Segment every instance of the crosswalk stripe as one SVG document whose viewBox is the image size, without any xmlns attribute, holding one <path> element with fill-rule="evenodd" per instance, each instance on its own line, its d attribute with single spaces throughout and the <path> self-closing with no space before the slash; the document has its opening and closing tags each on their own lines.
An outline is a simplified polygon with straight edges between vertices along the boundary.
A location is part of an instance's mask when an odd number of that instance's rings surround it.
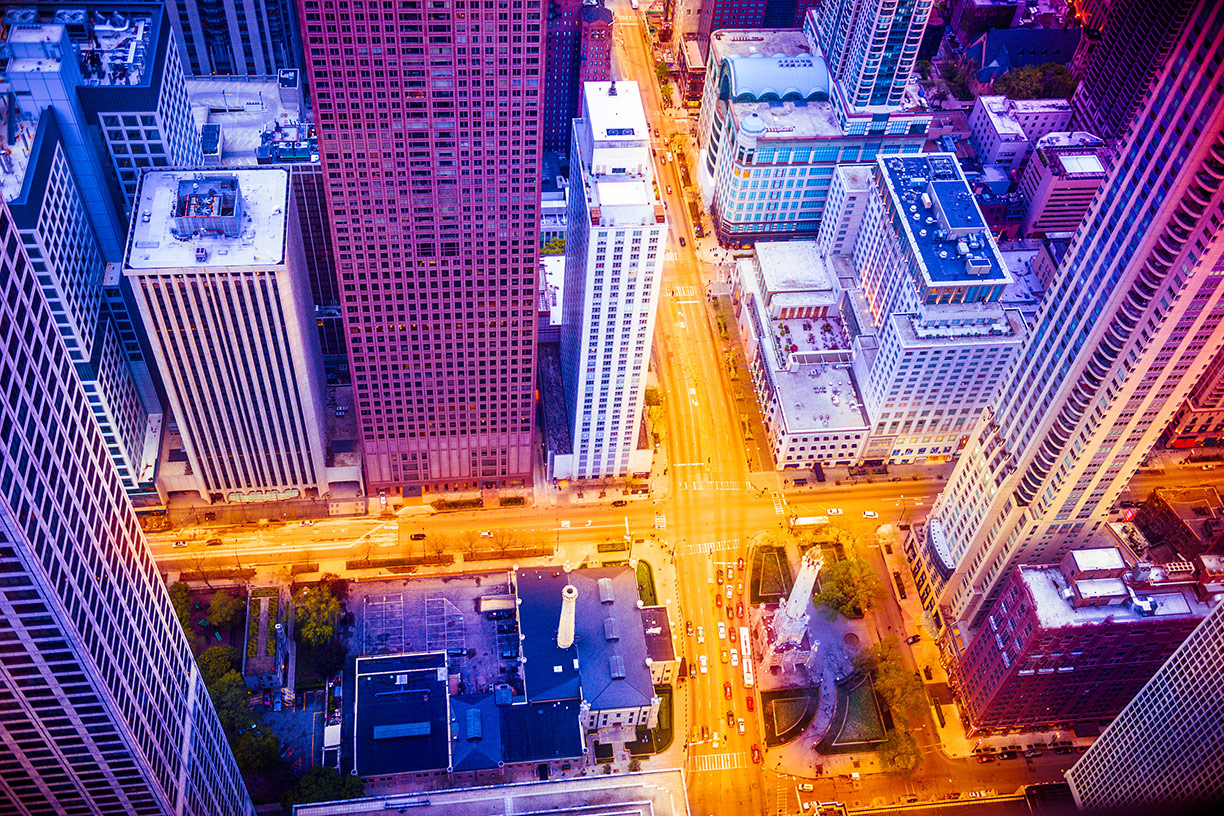
<svg viewBox="0 0 1224 816">
<path fill-rule="evenodd" d="M 683 549 L 685 555 L 706 554 L 714 552 L 737 549 L 739 545 L 738 537 L 733 539 L 694 543 L 686 545 Z"/>
<path fill-rule="evenodd" d="M 725 480 L 721 481 L 699 480 L 683 481 L 680 484 L 681 489 L 693 491 L 700 490 L 731 492 L 736 491 L 753 491 L 757 489 L 748 481 Z"/>
<path fill-rule="evenodd" d="M 709 754 L 696 757 L 694 770 L 698 772 L 734 770 L 742 766 L 742 757 L 739 753 L 729 752 L 718 754 Z"/>
</svg>

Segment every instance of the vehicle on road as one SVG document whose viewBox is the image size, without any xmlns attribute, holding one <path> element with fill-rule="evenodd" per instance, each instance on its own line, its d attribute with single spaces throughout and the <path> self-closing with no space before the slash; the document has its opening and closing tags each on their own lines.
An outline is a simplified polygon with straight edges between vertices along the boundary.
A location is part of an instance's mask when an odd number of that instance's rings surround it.
<svg viewBox="0 0 1224 816">
<path fill-rule="evenodd" d="M 744 606 L 742 600 L 736 604 L 736 615 L 738 618 L 743 619 L 745 614 Z"/>
<path fill-rule="evenodd" d="M 668 185 L 666 189 L 667 189 L 667 193 L 668 195 L 672 195 L 673 193 L 673 189 L 671 185 Z"/>
<path fill-rule="evenodd" d="M 696 662 L 689 664 L 689 678 L 696 678 L 698 671 L 698 667 Z"/>
<path fill-rule="evenodd" d="M 729 700 L 732 699 L 733 694 L 732 691 L 732 684 L 728 681 L 724 681 L 724 697 Z"/>
<path fill-rule="evenodd" d="M 826 508 L 826 514 L 831 516 L 836 515 L 843 515 L 843 510 L 839 508 Z"/>
<path fill-rule="evenodd" d="M 988 763 L 994 761 L 994 757 L 990 755 L 985 754 L 981 754 L 976 757 L 977 762 L 982 763 Z"/>
<path fill-rule="evenodd" d="M 730 651 L 731 666 L 738 667 L 739 665 L 739 654 L 737 649 L 733 648 Z"/>
<path fill-rule="evenodd" d="M 913 645 L 921 640 L 921 634 L 916 634 L 905 639 L 907 643 Z"/>
<path fill-rule="evenodd" d="M 1005 751 L 998 754 L 998 758 L 1002 760 L 1009 760 L 1017 758 L 1018 754 L 1014 751 Z"/>
<path fill-rule="evenodd" d="M 733 711 L 727 710 L 725 715 L 728 727 L 735 727 L 735 719 Z"/>
<path fill-rule="evenodd" d="M 716 571 L 716 582 L 718 586 L 722 586 L 724 582 L 724 576 L 723 569 L 719 568 Z"/>
<path fill-rule="evenodd" d="M 743 583 L 738 581 L 736 588 L 736 594 L 742 595 L 744 590 L 743 589 Z"/>
<path fill-rule="evenodd" d="M 695 744 L 701 742 L 701 736 L 700 729 L 696 726 L 694 726 L 691 739 L 690 744 Z"/>
<path fill-rule="evenodd" d="M 219 539 L 214 538 L 207 541 L 205 546 L 220 546 L 223 542 Z"/>
<path fill-rule="evenodd" d="M 628 505 L 628 501 L 623 499 L 613 500 L 612 505 L 614 507 L 623 507 Z"/>
<path fill-rule="evenodd" d="M 863 511 L 862 516 L 863 518 L 872 519 L 879 519 L 879 512 L 867 510 L 869 511 Z"/>
<path fill-rule="evenodd" d="M 686 623 L 686 633 L 689 637 L 693 636 L 695 631 L 693 622 L 689 619 Z"/>
<path fill-rule="evenodd" d="M 704 674 L 708 673 L 708 663 L 707 656 L 703 654 L 699 656 L 700 669 L 700 673 Z"/>
<path fill-rule="evenodd" d="M 738 571 L 743 571 L 745 566 L 745 562 L 743 557 L 738 558 L 736 567 Z"/>
<path fill-rule="evenodd" d="M 759 747 L 757 744 L 753 744 L 751 748 L 751 756 L 753 764 L 760 764 L 762 761 L 762 755 Z"/>
<path fill-rule="evenodd" d="M 1035 748 L 1034 748 L 1024 751 L 1024 757 L 1029 758 L 1040 756 L 1042 755 L 1042 751 Z"/>
<path fill-rule="evenodd" d="M 708 740 L 710 736 L 708 726 L 702 724 L 701 729 L 701 737 L 702 741 Z"/>
<path fill-rule="evenodd" d="M 797 786 L 797 790 L 804 792 L 810 792 L 814 791 L 814 786 L 810 783 L 802 783 Z"/>
<path fill-rule="evenodd" d="M 715 603 L 717 607 L 721 608 L 722 606 L 723 597 L 721 593 L 715 593 Z"/>
<path fill-rule="evenodd" d="M 697 630 L 697 638 L 698 644 L 704 644 L 705 640 L 704 632 L 704 628 L 702 626 L 698 626 L 696 632 Z"/>
<path fill-rule="evenodd" d="M 670 150 L 667 153 L 667 159 L 669 162 L 674 160 L 673 158 L 673 154 Z"/>
<path fill-rule="evenodd" d="M 726 664 L 728 661 L 728 651 L 724 649 L 720 653 L 720 659 L 721 663 Z"/>
<path fill-rule="evenodd" d="M 793 528 L 828 524 L 829 520 L 827 516 L 812 516 L 808 517 L 795 517 L 790 520 L 790 526 Z"/>
<path fill-rule="evenodd" d="M 737 643 L 737 639 L 736 628 L 732 627 L 729 632 L 729 638 L 732 643 Z"/>
<path fill-rule="evenodd" d="M 728 601 L 732 600 L 733 596 L 733 587 L 729 582 L 725 587 L 725 594 Z"/>
<path fill-rule="evenodd" d="M 755 704 L 753 695 L 750 692 L 746 697 L 745 701 L 747 709 L 751 712 L 755 710 Z"/>
<path fill-rule="evenodd" d="M 739 718 L 737 721 L 737 725 L 738 733 L 742 735 L 746 734 L 746 724 L 744 718 Z"/>
<path fill-rule="evenodd" d="M 479 535 L 483 538 L 491 538 L 492 536 L 492 532 L 490 531 L 481 531 Z"/>
<path fill-rule="evenodd" d="M 720 738 L 719 733 L 715 732 L 712 738 L 712 747 L 716 749 L 720 747 Z"/>
<path fill-rule="evenodd" d="M 679 243 L 681 247 L 685 247 L 688 245 L 684 236 L 680 236 L 679 239 Z"/>
<path fill-rule="evenodd" d="M 309 519 L 305 519 L 300 522 L 300 526 L 306 527 L 309 526 L 313 526 L 315 522 Z"/>
<path fill-rule="evenodd" d="M 184 540 L 175 540 L 172 545 L 173 548 L 181 548 L 187 546 L 187 542 Z"/>
<path fill-rule="evenodd" d="M 427 537 L 425 533 L 414 533 L 410 535 L 410 540 L 416 541 L 423 540 Z"/>
<path fill-rule="evenodd" d="M 718 621 L 717 626 L 719 639 L 723 640 L 727 638 L 727 629 L 725 621 Z"/>
<path fill-rule="evenodd" d="M 735 611 L 731 604 L 727 603 L 725 609 L 728 620 L 734 620 L 735 616 Z"/>
</svg>

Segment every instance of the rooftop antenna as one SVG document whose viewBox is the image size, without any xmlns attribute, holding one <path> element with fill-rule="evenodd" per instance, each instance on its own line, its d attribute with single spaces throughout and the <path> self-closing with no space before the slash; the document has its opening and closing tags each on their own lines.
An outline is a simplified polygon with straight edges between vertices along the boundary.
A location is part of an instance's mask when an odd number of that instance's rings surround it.
<svg viewBox="0 0 1224 816">
<path fill-rule="evenodd" d="M 609 96 L 616 96 L 617 94 L 614 80 L 610 80 Z"/>
</svg>

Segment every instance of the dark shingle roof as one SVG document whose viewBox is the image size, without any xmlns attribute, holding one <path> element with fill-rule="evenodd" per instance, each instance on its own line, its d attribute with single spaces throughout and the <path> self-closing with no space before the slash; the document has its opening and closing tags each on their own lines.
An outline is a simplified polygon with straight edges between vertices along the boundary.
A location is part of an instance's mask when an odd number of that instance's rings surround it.
<svg viewBox="0 0 1224 816">
<path fill-rule="evenodd" d="M 981 82 L 991 84 L 1012 68 L 1049 63 L 1068 64 L 1073 57 L 1081 37 L 1081 29 L 1008 29 L 1004 30 L 992 29 L 977 38 L 966 50 L 966 57 L 976 66 L 975 77 Z"/>
</svg>

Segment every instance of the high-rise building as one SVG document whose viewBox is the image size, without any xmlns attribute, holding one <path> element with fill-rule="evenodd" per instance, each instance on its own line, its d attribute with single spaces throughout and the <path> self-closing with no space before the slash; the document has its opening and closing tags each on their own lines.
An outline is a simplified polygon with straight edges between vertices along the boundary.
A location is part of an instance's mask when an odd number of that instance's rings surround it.
<svg viewBox="0 0 1224 816">
<path fill-rule="evenodd" d="M 1224 604 L 1218 604 L 1137 694 L 1065 776 L 1077 805 L 1082 809 L 1104 812 L 1130 810 L 1147 805 L 1170 803 L 1184 807 L 1206 805 L 1224 799 L 1224 718 L 1219 715 L 1224 706 Z"/>
<path fill-rule="evenodd" d="M 1173 417 L 1166 433 L 1167 447 L 1180 448 L 1206 445 L 1217 446 L 1224 435 L 1224 350 L 1220 350 L 1214 357 L 1183 404 Z"/>
<path fill-rule="evenodd" d="M 5 204 L 0 204 L 0 414 L 0 562 L 6 590 L 0 597 L 0 743 L 0 811 L 7 813 L 171 814 L 202 813 L 244 816 L 255 813 L 189 647 L 82 388 L 31 261 Z"/>
<path fill-rule="evenodd" d="M 863 454 L 867 461 L 940 463 L 957 454 L 1019 351 L 1027 331 L 1020 312 L 1002 306 L 1003 293 L 1015 281 L 987 227 L 958 161 L 952 153 L 934 153 L 876 158 L 872 188 L 852 252 L 860 282 L 853 340 L 855 370 L 874 430 Z"/>
<path fill-rule="evenodd" d="M 1202 585 L 1187 580 L 1188 575 L 1149 564 L 1128 567 L 1117 547 L 1100 547 L 1069 552 L 1058 567 L 1022 567 L 1015 571 L 968 647 L 952 665 L 951 678 L 974 733 L 1006 733 L 1050 730 L 1090 723 L 1105 726 L 1114 718 L 1213 608 L 1213 595 L 1199 596 Z"/>
<path fill-rule="evenodd" d="M 567 216 L 566 261 L 561 349 L 562 373 L 569 415 L 574 459 L 573 476 L 581 479 L 625 476 L 643 470 L 630 461 L 637 447 L 668 226 L 651 155 L 650 134 L 637 82 L 601 82 L 584 84 L 582 116 L 572 127 L 570 208 Z"/>
<path fill-rule="evenodd" d="M 840 84 L 849 102 L 858 107 L 900 105 L 913 70 L 932 4 L 930 0 L 824 0 L 809 16 L 819 34 L 819 42 L 832 76 Z"/>
<path fill-rule="evenodd" d="M 1082 75 L 1071 100 L 1075 113 L 1075 128 L 1093 133 L 1111 142 L 1123 139 L 1130 121 L 1144 106 L 1149 83 L 1160 71 L 1171 50 L 1178 42 L 1187 20 L 1196 5 L 1196 0 L 1109 0 L 1104 15 L 1103 29 L 1077 57 L 1075 68 Z M 1094 4 L 1091 17 L 1100 18 L 1099 4 Z"/>
<path fill-rule="evenodd" d="M 234 75 L 273 77 L 282 69 L 301 68 L 301 40 L 294 0 L 167 0 L 167 9 L 188 73 L 195 76 Z"/>
<path fill-rule="evenodd" d="M 699 19 L 697 24 L 698 42 L 703 58 L 708 53 L 710 37 L 716 31 L 724 29 L 784 29 L 801 28 L 808 9 L 819 4 L 819 0 L 703 0 L 697 12 Z"/>
<path fill-rule="evenodd" d="M 1074 237 L 1023 350 L 975 431 L 925 524 L 919 525 L 907 546 L 924 601 L 947 624 L 979 625 L 1017 564 L 1050 564 L 1090 541 L 1108 520 L 1110 509 L 1207 366 L 1224 344 L 1224 88 L 1218 80 L 1224 55 L 1224 6 L 1201 0 L 1163 70 L 1146 94 L 1146 103 L 1092 207 Z"/>
<path fill-rule="evenodd" d="M 1082 132 L 1054 132 L 1036 140 L 1033 154 L 1020 179 L 1020 187 L 1024 195 L 1026 206 L 1022 230 L 1026 237 L 1035 237 L 1053 233 L 1072 233 L 1077 229 L 1099 188 L 1106 178 L 1107 149 L 1101 140 L 1094 135 Z"/>
<path fill-rule="evenodd" d="M 567 153 L 570 146 L 573 120 L 580 115 L 581 89 L 586 82 L 605 82 L 611 79 L 611 59 L 614 13 L 604 5 L 604 0 L 550 0 L 546 39 L 547 60 L 542 105 L 543 150 Z"/>
<path fill-rule="evenodd" d="M 522 485 L 531 475 L 540 181 L 540 88 L 543 78 L 544 24 L 542 3 L 522 3 L 504 9 L 451 0 L 410 7 L 395 0 L 299 0 L 313 91 L 345 319 L 356 412 L 361 424 L 366 481 L 372 490 L 419 495 L 424 491 L 470 490 Z"/>
<path fill-rule="evenodd" d="M 124 270 L 132 284 L 191 466 L 182 476 L 162 475 L 166 490 L 194 489 L 205 499 L 293 498 L 326 493 L 332 481 L 359 481 L 359 473 L 328 467 L 323 406 L 322 369 L 309 282 L 288 169 L 266 167 L 232 172 L 159 170 L 143 175 Z"/>
</svg>

